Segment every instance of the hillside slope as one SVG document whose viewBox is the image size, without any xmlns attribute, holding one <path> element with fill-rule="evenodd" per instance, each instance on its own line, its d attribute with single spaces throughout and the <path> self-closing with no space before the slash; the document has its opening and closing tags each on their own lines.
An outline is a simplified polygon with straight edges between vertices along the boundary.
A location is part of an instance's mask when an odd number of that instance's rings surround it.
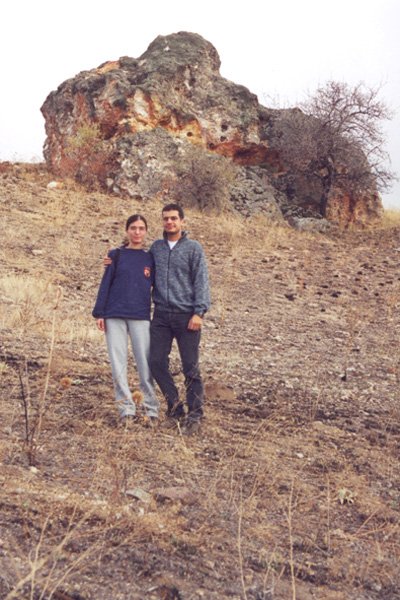
<svg viewBox="0 0 400 600">
<path fill-rule="evenodd" d="M 0 205 L 2 228 L 0 292 L 1 328 L 0 357 L 0 521 L 0 598 L 77 600 L 160 599 L 391 600 L 399 597 L 400 433 L 398 394 L 399 378 L 400 227 L 327 236 L 300 233 L 287 228 L 270 227 L 265 220 L 207 216 L 188 210 L 188 230 L 206 248 L 212 283 L 213 309 L 206 319 L 202 344 L 202 366 L 207 392 L 205 425 L 200 435 L 188 438 L 166 428 L 163 420 L 156 431 L 140 424 L 130 433 L 118 427 L 106 350 L 91 313 L 106 249 L 120 243 L 126 216 L 140 210 L 149 218 L 151 240 L 160 235 L 160 201 L 145 204 L 95 193 L 86 194 L 70 182 L 63 189 L 47 190 L 49 176 L 41 166 L 17 165 L 2 169 Z M 180 370 L 174 353 L 173 369 Z"/>
</svg>

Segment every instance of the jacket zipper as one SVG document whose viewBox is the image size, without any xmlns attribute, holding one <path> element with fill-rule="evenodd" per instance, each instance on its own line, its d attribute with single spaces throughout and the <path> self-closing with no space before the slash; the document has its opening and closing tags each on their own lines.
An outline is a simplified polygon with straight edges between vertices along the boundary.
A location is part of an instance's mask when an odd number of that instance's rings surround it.
<svg viewBox="0 0 400 600">
<path fill-rule="evenodd" d="M 164 241 L 167 245 L 169 253 L 168 255 L 167 272 L 167 301 L 168 309 L 170 309 L 169 292 L 169 278 L 170 264 L 170 260 L 171 254 L 173 250 L 181 241 L 184 237 L 183 234 L 176 243 L 173 249 L 170 248 L 167 240 Z"/>
<path fill-rule="evenodd" d="M 170 308 L 169 295 L 169 278 L 170 262 L 170 258 L 172 250 L 169 247 L 168 242 L 166 242 L 167 244 L 169 254 L 168 254 L 167 273 L 167 301 L 168 309 Z"/>
</svg>

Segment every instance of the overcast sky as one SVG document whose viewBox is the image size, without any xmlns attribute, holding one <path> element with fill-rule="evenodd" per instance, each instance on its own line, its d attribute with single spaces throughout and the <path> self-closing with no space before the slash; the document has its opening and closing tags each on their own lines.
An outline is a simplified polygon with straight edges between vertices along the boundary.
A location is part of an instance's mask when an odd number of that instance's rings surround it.
<svg viewBox="0 0 400 600">
<path fill-rule="evenodd" d="M 381 98 L 396 112 L 394 119 L 387 125 L 389 151 L 393 170 L 400 174 L 400 0 L 257 0 L 246 0 L 238 3 L 222 0 L 154 0 L 147 2 L 131 0 L 71 0 L 67 1 L 31 0 L 4 0 L 1 10 L 0 50 L 1 54 L 0 138 L 0 160 L 41 160 L 45 133 L 40 107 L 49 93 L 65 80 L 84 70 L 91 69 L 108 60 L 115 60 L 122 56 L 139 57 L 158 34 L 165 35 L 184 30 L 200 34 L 215 46 L 221 58 L 221 75 L 250 89 L 265 106 L 293 106 L 331 78 L 354 85 L 361 81 L 370 86 L 382 86 Z M 396 182 L 391 193 L 384 196 L 384 205 L 400 208 L 400 183 Z"/>
</svg>

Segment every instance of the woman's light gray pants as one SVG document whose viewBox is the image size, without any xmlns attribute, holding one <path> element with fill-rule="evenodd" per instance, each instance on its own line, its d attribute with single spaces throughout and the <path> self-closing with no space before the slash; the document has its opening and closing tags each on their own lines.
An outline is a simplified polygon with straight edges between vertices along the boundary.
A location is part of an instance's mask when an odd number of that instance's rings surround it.
<svg viewBox="0 0 400 600">
<path fill-rule="evenodd" d="M 153 381 L 149 366 L 150 340 L 150 322 L 145 320 L 139 320 L 115 318 L 106 319 L 106 338 L 108 351 L 111 364 L 116 400 L 121 417 L 136 414 L 136 406 L 132 399 L 132 396 L 128 382 L 128 337 L 130 338 L 135 359 L 140 382 L 140 388 L 143 394 L 143 403 L 147 416 L 158 416 L 158 403 L 155 393 Z"/>
</svg>

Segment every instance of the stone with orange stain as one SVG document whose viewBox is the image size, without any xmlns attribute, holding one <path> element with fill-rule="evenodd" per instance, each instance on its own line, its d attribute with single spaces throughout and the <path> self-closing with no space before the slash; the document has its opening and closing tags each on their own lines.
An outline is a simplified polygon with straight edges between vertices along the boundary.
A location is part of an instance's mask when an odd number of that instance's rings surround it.
<svg viewBox="0 0 400 600">
<path fill-rule="evenodd" d="M 383 215 L 383 206 L 380 198 L 377 193 L 353 195 L 334 188 L 329 195 L 327 206 L 327 219 L 340 224 L 344 224 L 348 227 L 355 226 L 365 226 L 378 225 Z"/>
<path fill-rule="evenodd" d="M 108 72 L 119 68 L 120 66 L 120 61 L 118 60 L 116 61 L 109 61 L 105 63 L 96 69 L 96 70 L 99 74 L 108 73 Z"/>
</svg>

